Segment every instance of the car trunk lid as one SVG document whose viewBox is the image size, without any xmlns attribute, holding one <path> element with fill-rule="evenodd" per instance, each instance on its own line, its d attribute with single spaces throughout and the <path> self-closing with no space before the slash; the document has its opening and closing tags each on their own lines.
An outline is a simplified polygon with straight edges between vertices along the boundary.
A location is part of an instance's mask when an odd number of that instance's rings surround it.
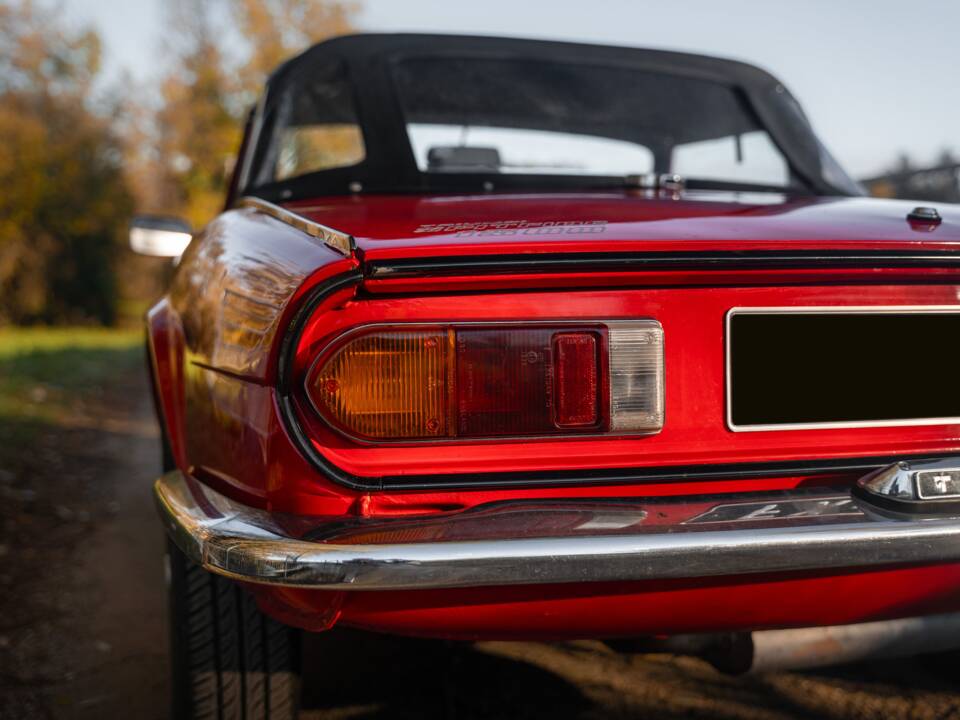
<svg viewBox="0 0 960 720">
<path fill-rule="evenodd" d="M 762 252 L 841 253 L 866 257 L 879 253 L 911 255 L 954 251 L 960 248 L 960 208 L 947 204 L 938 208 L 943 219 L 940 224 L 910 222 L 907 216 L 918 203 L 864 198 L 793 197 L 765 193 L 624 191 L 606 192 L 461 195 L 425 195 L 341 196 L 290 205 L 291 209 L 321 223 L 353 235 L 366 265 L 428 258 L 483 257 L 505 262 L 512 258 L 553 254 Z"/>
</svg>

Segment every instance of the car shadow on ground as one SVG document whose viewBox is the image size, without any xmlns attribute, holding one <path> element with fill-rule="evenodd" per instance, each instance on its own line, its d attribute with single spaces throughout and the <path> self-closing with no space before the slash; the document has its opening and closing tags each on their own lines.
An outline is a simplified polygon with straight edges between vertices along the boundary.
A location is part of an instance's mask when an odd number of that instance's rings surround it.
<svg viewBox="0 0 960 720">
<path fill-rule="evenodd" d="M 903 660 L 891 660 L 801 672 L 735 676 L 722 674 L 700 659 L 658 655 L 627 655 L 614 652 L 600 643 L 588 641 L 552 644 L 508 642 L 458 643 L 383 636 L 340 628 L 325 634 L 304 636 L 304 720 L 330 720 L 340 718 L 443 718 L 461 720 L 488 718 L 592 718 L 729 718 L 927 718 L 960 717 L 960 703 L 952 670 L 957 659 L 949 655 Z"/>
<path fill-rule="evenodd" d="M 511 717 L 516 718 L 569 717 L 580 713 L 593 705 L 576 686 L 551 672 L 530 664 L 477 651 L 468 644 L 395 637 L 338 629 L 329 633 L 304 635 L 304 705 L 306 718 L 397 718 L 452 717 L 477 718 Z"/>
</svg>

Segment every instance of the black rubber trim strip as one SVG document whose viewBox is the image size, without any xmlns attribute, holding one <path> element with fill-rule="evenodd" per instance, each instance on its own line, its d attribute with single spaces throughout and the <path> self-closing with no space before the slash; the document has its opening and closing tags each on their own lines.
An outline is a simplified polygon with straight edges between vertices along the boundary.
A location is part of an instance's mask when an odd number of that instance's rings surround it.
<svg viewBox="0 0 960 720">
<path fill-rule="evenodd" d="M 744 478 L 798 476 L 850 472 L 868 472 L 900 460 L 933 459 L 943 454 L 935 454 L 778 462 L 743 463 L 579 470 L 573 471 L 531 471 L 422 475 L 357 476 L 349 473 L 327 459 L 310 441 L 297 416 L 292 397 L 291 371 L 294 351 L 305 326 L 316 307 L 332 294 L 359 282 L 362 276 L 357 269 L 331 277 L 319 285 L 296 312 L 280 349 L 277 384 L 278 398 L 282 421 L 298 449 L 321 472 L 332 481 L 355 490 L 373 491 L 428 490 L 502 487 L 502 488 L 605 485 L 658 482 L 663 483 Z"/>
<path fill-rule="evenodd" d="M 411 490 L 504 487 L 613 485 L 639 483 L 664 483 L 766 477 L 782 477 L 854 472 L 868 472 L 900 460 L 917 459 L 922 457 L 902 456 L 779 462 L 737 463 L 706 465 L 663 466 L 644 468 L 591 469 L 576 471 L 535 471 L 413 476 L 384 476 L 378 480 L 377 489 L 388 490 Z M 923 459 L 938 457 L 924 454 Z M 377 480 L 376 478 L 356 478 L 363 480 Z"/>
<path fill-rule="evenodd" d="M 929 251 L 919 254 L 914 251 L 848 251 L 838 250 L 794 251 L 721 251 L 689 252 L 522 254 L 511 256 L 476 256 L 412 258 L 366 262 L 365 273 L 370 278 L 404 278 L 428 275 L 493 275 L 535 273 L 607 271 L 700 270 L 760 269 L 937 267 L 960 268 L 960 251 Z"/>
<path fill-rule="evenodd" d="M 347 473 L 325 458 L 311 443 L 297 417 L 292 398 L 293 391 L 291 374 L 295 350 L 307 321 L 318 305 L 335 292 L 359 283 L 363 278 L 359 270 L 353 270 L 330 277 L 319 284 L 297 311 L 291 321 L 290 328 L 282 340 L 278 359 L 277 388 L 281 419 L 290 436 L 302 454 L 318 469 L 331 480 L 354 489 L 368 488 L 368 481 L 358 482 L 359 478 Z M 371 478 L 369 482 L 376 484 L 376 480 Z"/>
<path fill-rule="evenodd" d="M 359 270 L 355 269 L 330 277 L 319 284 L 297 310 L 291 320 L 289 330 L 282 339 L 279 356 L 277 385 L 281 395 L 289 395 L 292 390 L 290 376 L 294 352 L 306 323 L 318 305 L 328 297 L 336 292 L 352 285 L 359 284 L 363 276 Z"/>
<path fill-rule="evenodd" d="M 902 515 L 925 517 L 933 517 L 956 516 L 960 515 L 960 499 L 930 500 L 905 500 L 877 495 L 866 490 L 858 485 L 854 485 L 850 492 L 865 505 Z"/>
</svg>

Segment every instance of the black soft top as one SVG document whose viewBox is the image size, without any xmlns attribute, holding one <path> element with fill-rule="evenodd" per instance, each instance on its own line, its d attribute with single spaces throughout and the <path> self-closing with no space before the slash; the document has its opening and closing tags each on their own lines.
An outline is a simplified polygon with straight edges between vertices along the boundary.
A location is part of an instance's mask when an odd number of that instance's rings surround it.
<svg viewBox="0 0 960 720">
<path fill-rule="evenodd" d="M 798 103 L 775 77 L 757 67 L 736 61 L 679 52 L 508 38 L 418 34 L 362 34 L 338 37 L 318 44 L 280 66 L 269 79 L 251 124 L 251 137 L 239 178 L 239 193 L 279 200 L 348 192 L 461 191 L 489 189 L 491 179 L 477 172 L 433 177 L 419 171 L 407 133 L 406 122 L 447 123 L 443 98 L 436 95 L 448 87 L 469 87 L 483 79 L 459 76 L 458 59 L 481 59 L 489 62 L 525 60 L 566 64 L 570 72 L 591 66 L 662 74 L 665 83 L 678 76 L 711 81 L 735 90 L 748 104 L 755 126 L 766 130 L 806 189 L 818 195 L 854 195 L 858 190 L 820 144 Z M 280 181 L 267 180 L 260 169 L 270 162 L 272 131 L 286 103 L 287 108 L 317 79 L 334 72 L 346 76 L 366 149 L 366 157 L 359 165 L 316 172 Z M 643 121 L 630 122 L 657 112 L 626 87 L 603 96 L 564 97 L 564 129 L 647 143 Z M 554 88 L 546 86 L 543 97 L 512 98 L 507 108 L 480 92 L 461 92 L 457 100 L 458 114 L 467 106 L 476 125 L 531 127 L 551 98 L 551 90 L 563 91 L 558 79 Z M 719 112 L 684 118 L 682 133 L 673 140 L 682 142 L 728 136 L 752 129 L 730 125 L 729 116 Z M 497 188 L 532 187 L 538 178 L 527 176 L 496 176 Z M 403 108 L 396 92 L 396 68 L 402 61 L 409 75 Z M 603 182 L 601 178 L 568 178 L 569 186 L 586 187 Z M 603 105 L 612 96 L 616 98 L 616 113 Z M 555 189 L 564 177 L 543 178 Z M 670 124 L 670 118 L 660 116 L 656 122 Z"/>
</svg>

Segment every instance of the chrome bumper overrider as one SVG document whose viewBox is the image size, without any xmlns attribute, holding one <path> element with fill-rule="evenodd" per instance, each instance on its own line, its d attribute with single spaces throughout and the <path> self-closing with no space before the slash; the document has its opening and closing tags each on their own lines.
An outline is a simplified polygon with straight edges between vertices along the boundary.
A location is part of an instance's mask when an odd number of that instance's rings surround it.
<svg viewBox="0 0 960 720">
<path fill-rule="evenodd" d="M 497 503 L 472 510 L 413 518 L 379 519 L 283 516 L 241 505 L 176 471 L 160 478 L 154 486 L 158 508 L 171 537 L 188 556 L 211 571 L 248 582 L 343 590 L 384 590 L 687 578 L 960 561 L 960 519 L 887 519 L 864 511 L 847 494 L 796 491 L 737 497 L 672 500 L 564 500 Z"/>
</svg>

